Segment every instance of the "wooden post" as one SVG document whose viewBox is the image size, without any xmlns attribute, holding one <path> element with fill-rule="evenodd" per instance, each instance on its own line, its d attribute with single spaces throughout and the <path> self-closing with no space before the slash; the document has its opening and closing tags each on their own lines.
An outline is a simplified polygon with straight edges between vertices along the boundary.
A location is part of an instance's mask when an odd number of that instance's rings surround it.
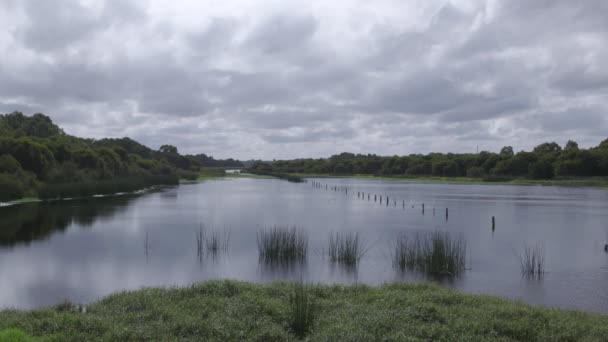
<svg viewBox="0 0 608 342">
<path fill-rule="evenodd" d="M 496 230 L 495 229 L 495 218 L 496 217 L 492 216 L 492 231 Z"/>
</svg>

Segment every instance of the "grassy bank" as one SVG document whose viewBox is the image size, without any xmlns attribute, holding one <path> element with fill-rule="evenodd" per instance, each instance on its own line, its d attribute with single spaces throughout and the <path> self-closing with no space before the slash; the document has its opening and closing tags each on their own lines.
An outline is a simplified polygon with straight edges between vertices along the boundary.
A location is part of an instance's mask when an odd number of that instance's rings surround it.
<svg viewBox="0 0 608 342">
<path fill-rule="evenodd" d="M 419 176 L 376 176 L 363 174 L 347 175 L 311 174 L 294 173 L 292 174 L 304 178 L 346 178 L 367 179 L 391 181 L 419 182 L 422 183 L 441 183 L 464 184 L 492 184 L 515 185 L 532 185 L 555 186 L 582 187 L 608 188 L 608 178 L 571 178 L 547 180 L 518 179 L 496 180 L 485 180 L 481 178 L 459 177 L 441 177 Z"/>
<path fill-rule="evenodd" d="M 491 297 L 466 295 L 433 285 L 394 284 L 380 287 L 354 286 L 313 286 L 307 290 L 316 307 L 313 321 L 305 337 L 312 341 L 368 341 L 379 340 L 420 341 L 435 340 L 454 341 L 458 340 L 535 341 L 602 341 L 608 336 L 608 316 L 537 308 Z M 88 306 L 84 314 L 66 304 L 53 308 L 30 311 L 0 311 L 0 330 L 17 329 L 31 336 L 60 341 L 132 340 L 280 341 L 297 340 L 290 328 L 290 304 L 294 291 L 293 284 L 282 283 L 261 285 L 230 281 L 214 281 L 178 289 L 163 289 L 151 288 L 138 291 L 115 294 Z"/>
</svg>

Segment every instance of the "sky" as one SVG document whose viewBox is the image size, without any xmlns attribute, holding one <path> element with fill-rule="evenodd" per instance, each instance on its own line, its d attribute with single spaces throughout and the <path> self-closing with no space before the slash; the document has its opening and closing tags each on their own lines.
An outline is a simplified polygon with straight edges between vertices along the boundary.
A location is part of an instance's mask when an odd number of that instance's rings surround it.
<svg viewBox="0 0 608 342">
<path fill-rule="evenodd" d="M 181 153 L 205 153 L 219 158 L 284 159 L 327 156 L 342 152 L 406 155 L 411 153 L 496 151 L 508 144 L 516 150 L 528 150 L 548 140 L 564 145 L 570 138 L 583 147 L 595 146 L 608 137 L 608 1 L 602 0 L 460 0 L 456 1 L 322 0 L 318 1 L 206 0 L 176 1 L 154 0 L 1 0 L 0 9 L 0 112 L 46 113 L 69 134 L 87 138 L 130 137 L 155 149 L 164 144 L 176 145 Z"/>
</svg>

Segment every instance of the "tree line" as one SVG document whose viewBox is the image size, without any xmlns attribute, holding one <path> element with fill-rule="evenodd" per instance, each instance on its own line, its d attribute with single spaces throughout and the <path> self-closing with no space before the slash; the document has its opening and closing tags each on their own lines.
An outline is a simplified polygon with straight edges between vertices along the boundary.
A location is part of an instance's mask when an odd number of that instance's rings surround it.
<svg viewBox="0 0 608 342">
<path fill-rule="evenodd" d="M 195 179 L 199 174 L 201 168 L 209 165 L 209 160 L 213 161 L 213 166 L 223 166 L 222 161 L 207 157 L 203 160 L 200 156 L 181 155 L 173 145 L 162 145 L 159 150 L 151 149 L 129 138 L 95 140 L 80 138 L 68 135 L 47 116 L 39 113 L 29 116 L 19 112 L 0 115 L 0 201 L 12 200 L 30 196 L 45 198 L 66 197 L 136 190 L 146 186 L 164 184 L 177 184 L 180 178 Z M 229 160 L 228 167 L 239 161 Z"/>
<path fill-rule="evenodd" d="M 569 141 L 563 148 L 555 142 L 542 143 L 530 151 L 522 151 L 515 153 L 511 146 L 505 146 L 497 153 L 485 151 L 476 154 L 432 153 L 426 155 L 416 154 L 405 156 L 378 156 L 374 154 L 356 154 L 344 152 L 327 158 L 284 160 L 269 162 L 257 162 L 248 169 L 251 173 L 298 173 L 340 175 L 349 175 L 360 174 L 380 176 L 422 176 L 479 178 L 488 181 L 520 178 L 540 180 L 547 180 L 555 178 L 594 177 L 608 176 L 608 138 L 597 146 L 587 149 L 581 149 L 575 141 Z"/>
</svg>

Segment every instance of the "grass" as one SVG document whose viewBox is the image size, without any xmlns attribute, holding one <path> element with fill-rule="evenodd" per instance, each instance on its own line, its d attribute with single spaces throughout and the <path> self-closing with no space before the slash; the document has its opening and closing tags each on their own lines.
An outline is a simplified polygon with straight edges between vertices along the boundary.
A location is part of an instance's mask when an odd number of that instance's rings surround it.
<svg viewBox="0 0 608 342">
<path fill-rule="evenodd" d="M 359 236 L 359 233 L 355 232 L 338 232 L 336 233 L 331 233 L 329 240 L 327 251 L 327 255 L 331 262 L 334 262 L 348 266 L 356 266 L 359 262 L 366 252 L 363 241 Z"/>
<path fill-rule="evenodd" d="M 400 234 L 395 241 L 393 257 L 393 262 L 394 266 L 403 271 L 408 270 L 421 272 L 434 275 L 444 275 L 455 276 L 465 270 L 466 262 L 466 242 L 461 234 L 455 238 L 448 232 L 435 231 L 427 233 L 417 233 L 412 237 L 405 233 Z"/>
<path fill-rule="evenodd" d="M 389 284 L 378 287 L 330 285 L 313 285 L 306 290 L 317 309 L 306 337 L 309 341 L 568 341 L 605 341 L 608 334 L 608 316 L 561 310 L 540 308 L 487 296 L 466 295 L 431 284 Z M 10 310 L 0 311 L 0 331 L 17 329 L 25 334 L 47 341 L 295 341 L 299 338 L 293 331 L 292 324 L 294 285 L 290 283 L 279 283 L 260 285 L 230 281 L 213 281 L 182 288 L 148 288 L 137 291 L 113 294 L 88 306 L 86 311 L 58 311 L 53 308 L 24 311 Z"/>
<path fill-rule="evenodd" d="M 305 336 L 312 328 L 317 310 L 315 302 L 312 296 L 312 291 L 310 287 L 305 285 L 301 280 L 293 284 L 293 292 L 290 298 L 290 302 L 289 323 L 290 331 L 300 338 Z"/>
<path fill-rule="evenodd" d="M 6 329 L 1 331 L 0 332 L 0 342 L 27 342 L 34 341 L 34 339 L 33 338 L 22 331 L 18 329 Z"/>
<path fill-rule="evenodd" d="M 305 231 L 296 227 L 286 227 L 274 226 L 276 227 L 259 230 L 257 233 L 257 241 L 260 260 L 266 263 L 273 263 L 282 264 L 296 262 L 303 263 L 306 259 L 308 247 L 308 236 Z"/>
<path fill-rule="evenodd" d="M 545 251 L 542 245 L 537 244 L 533 246 L 524 245 L 524 252 L 520 255 L 521 271 L 523 276 L 528 277 L 534 278 L 538 278 L 542 277 L 545 272 Z"/>
</svg>

